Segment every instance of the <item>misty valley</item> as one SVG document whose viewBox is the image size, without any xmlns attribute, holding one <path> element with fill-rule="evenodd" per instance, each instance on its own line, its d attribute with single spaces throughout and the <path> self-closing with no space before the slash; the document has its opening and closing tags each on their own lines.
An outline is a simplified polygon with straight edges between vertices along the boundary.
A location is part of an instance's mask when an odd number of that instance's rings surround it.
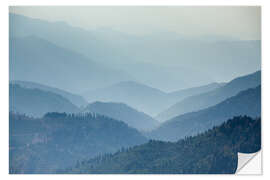
<svg viewBox="0 0 270 180">
<path fill-rule="evenodd" d="M 9 174 L 207 174 L 234 174 L 237 168 L 237 153 L 255 153 L 261 149 L 261 49 L 260 40 L 223 39 L 225 37 L 206 38 L 187 38 L 175 33 L 167 33 L 136 36 L 109 29 L 97 30 L 88 30 L 62 22 L 53 22 L 12 13 L 9 13 L 9 167 Z"/>
</svg>

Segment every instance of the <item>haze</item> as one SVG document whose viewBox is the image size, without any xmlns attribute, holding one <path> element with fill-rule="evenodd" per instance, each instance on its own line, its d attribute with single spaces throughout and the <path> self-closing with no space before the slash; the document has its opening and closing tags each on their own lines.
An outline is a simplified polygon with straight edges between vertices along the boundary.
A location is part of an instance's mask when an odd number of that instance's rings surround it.
<svg viewBox="0 0 270 180">
<path fill-rule="evenodd" d="M 23 7 L 17 6 L 15 7 L 10 7 L 10 12 L 20 14 L 31 17 L 43 19 L 51 21 L 64 21 L 71 25 L 87 29 L 110 28 L 123 32 L 134 34 L 146 34 L 158 32 L 175 32 L 187 36 L 217 35 L 245 40 L 259 40 L 261 35 L 260 24 L 260 7 L 227 7 L 223 6 L 217 7 L 153 7 L 118 7 L 107 7 L 93 6 L 95 7 L 68 6 L 64 7 L 58 6 L 29 7 L 25 6 Z"/>
<path fill-rule="evenodd" d="M 206 7 L 200 6 L 196 7 L 173 7 L 165 6 L 161 7 L 145 6 L 134 7 L 128 6 L 88 6 L 84 7 L 78 6 L 17 6 L 10 8 L 10 37 L 33 37 L 23 40 L 21 48 L 27 48 L 31 51 L 41 51 L 45 62 L 53 64 L 58 63 L 63 70 L 58 72 L 64 73 L 68 69 L 65 61 L 69 58 L 74 64 L 68 72 L 72 71 L 73 67 L 77 67 L 75 74 L 69 78 L 75 78 L 75 83 L 80 85 L 75 86 L 70 82 L 62 86 L 63 81 L 55 81 L 51 73 L 44 72 L 43 83 L 76 92 L 80 92 L 105 87 L 126 80 L 135 81 L 168 92 L 203 85 L 214 82 L 227 82 L 237 77 L 252 73 L 261 69 L 261 44 L 260 40 L 261 34 L 261 18 L 260 7 L 245 6 L 241 7 L 218 6 Z M 71 55 L 64 59 L 57 58 L 55 52 L 62 52 L 62 50 L 53 45 L 72 50 Z M 78 56 L 73 53 L 78 53 L 86 57 L 89 65 L 85 65 L 80 68 L 77 64 Z M 34 37 L 53 43 L 51 49 L 37 49 L 42 42 Z M 30 75 L 27 80 L 39 82 L 41 77 Z M 92 76 L 88 74 L 76 79 L 77 75 L 82 72 L 88 73 L 91 69 Z M 34 62 L 41 54 L 36 54 L 38 57 L 33 58 L 34 53 L 29 53 Z M 24 73 L 15 78 L 15 80 L 22 80 Z M 97 62 L 99 66 L 92 65 L 92 61 Z M 26 58 L 24 53 L 17 58 Z M 109 67 L 100 71 L 98 67 Z M 64 50 L 63 55 L 68 54 Z M 17 67 L 21 69 L 22 65 Z M 95 74 L 97 70 L 99 75 Z"/>
</svg>

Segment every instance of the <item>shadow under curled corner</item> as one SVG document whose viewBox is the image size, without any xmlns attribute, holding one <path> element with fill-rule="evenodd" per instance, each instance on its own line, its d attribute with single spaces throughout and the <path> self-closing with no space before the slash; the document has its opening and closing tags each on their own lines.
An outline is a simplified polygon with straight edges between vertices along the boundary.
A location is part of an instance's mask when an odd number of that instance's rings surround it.
<svg viewBox="0 0 270 180">
<path fill-rule="evenodd" d="M 237 169 L 235 173 L 235 174 L 240 175 L 262 175 L 262 152 L 260 149 L 260 151 L 253 153 L 238 153 L 238 162 Z"/>
</svg>

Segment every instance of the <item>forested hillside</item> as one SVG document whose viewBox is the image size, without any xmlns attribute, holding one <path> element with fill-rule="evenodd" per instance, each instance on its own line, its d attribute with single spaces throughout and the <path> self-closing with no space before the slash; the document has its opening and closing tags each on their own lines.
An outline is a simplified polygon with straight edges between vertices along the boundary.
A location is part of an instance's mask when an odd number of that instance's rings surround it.
<svg viewBox="0 0 270 180">
<path fill-rule="evenodd" d="M 187 137 L 174 143 L 168 142 L 150 140 L 148 143 L 119 151 L 114 154 L 108 154 L 91 159 L 79 162 L 72 168 L 67 169 L 63 171 L 59 170 L 58 173 L 64 172 L 67 173 L 92 173 L 96 174 L 103 173 L 116 174 L 120 173 L 127 174 L 182 174 L 230 174 L 235 173 L 237 166 L 237 152 L 248 153 L 254 153 L 261 149 L 261 122 L 260 118 L 255 119 L 245 116 L 239 116 L 229 120 L 221 125 L 196 136 L 192 137 Z"/>
<path fill-rule="evenodd" d="M 114 152 L 123 147 L 127 147 L 147 142 L 146 138 L 140 134 L 137 130 L 129 127 L 124 123 L 107 117 L 93 114 L 77 114 L 79 115 L 62 113 L 47 113 L 43 118 L 37 119 L 18 114 L 10 113 L 9 126 L 10 137 L 9 140 L 9 147 L 10 173 L 51 173 L 57 169 L 67 167 L 74 165 L 77 161 L 104 153 Z"/>
<path fill-rule="evenodd" d="M 9 55 L 9 174 L 53 174 L 57 173 L 122 174 L 228 174 L 235 173 L 237 166 L 237 152 L 249 153 L 258 152 L 261 148 L 261 35 L 260 31 L 261 7 L 120 7 L 61 7 L 9 6 L 9 35 L 8 39 Z"/>
</svg>

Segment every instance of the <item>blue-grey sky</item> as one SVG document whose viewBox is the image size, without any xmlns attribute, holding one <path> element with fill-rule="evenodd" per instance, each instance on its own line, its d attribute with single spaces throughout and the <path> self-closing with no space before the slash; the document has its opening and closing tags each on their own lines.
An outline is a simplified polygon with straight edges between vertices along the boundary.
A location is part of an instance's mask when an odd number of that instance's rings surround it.
<svg viewBox="0 0 270 180">
<path fill-rule="evenodd" d="M 117 6 L 83 6 L 85 7 L 77 6 L 40 6 L 38 7 L 32 6 L 14 7 L 10 7 L 10 12 L 20 14 L 31 17 L 43 19 L 51 21 L 64 21 L 71 25 L 80 27 L 86 29 L 94 29 L 108 27 L 120 31 L 132 34 L 146 34 L 156 32 L 167 32 L 165 31 L 175 32 L 187 36 L 192 36 L 217 35 L 246 40 L 259 40 L 261 37 L 261 11 L 260 7 L 245 6 L 233 7 L 229 6 L 209 7 L 197 6 L 199 7 L 184 7 L 182 6 L 166 7 L 139 6 L 141 7 L 131 6 L 128 7 L 124 6 L 121 7 Z"/>
</svg>

